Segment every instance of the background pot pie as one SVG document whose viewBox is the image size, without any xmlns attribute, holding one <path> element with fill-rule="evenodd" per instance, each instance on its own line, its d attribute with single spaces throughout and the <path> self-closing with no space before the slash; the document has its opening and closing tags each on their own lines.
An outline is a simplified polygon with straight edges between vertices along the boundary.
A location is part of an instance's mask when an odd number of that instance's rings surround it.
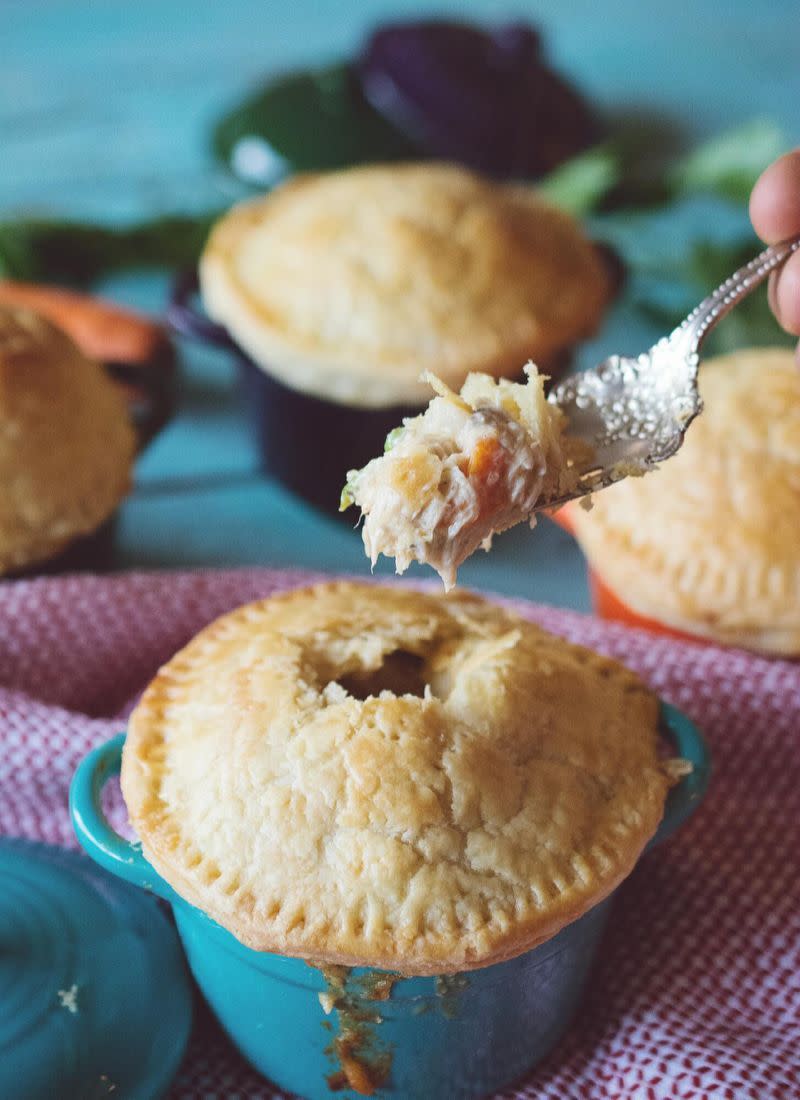
<svg viewBox="0 0 800 1100">
<path fill-rule="evenodd" d="M 331 583 L 246 605 L 214 622 L 160 670 L 131 717 L 121 772 L 122 791 L 146 858 L 183 898 L 205 911 L 249 947 L 325 963 L 371 965 L 407 974 L 444 973 L 483 966 L 518 954 L 540 943 L 606 896 L 629 871 L 661 819 L 672 770 L 657 755 L 657 701 L 634 674 L 612 661 L 552 637 L 534 625 L 471 595 L 444 597 L 349 583 Z"/>
<path fill-rule="evenodd" d="M 39 315 L 27 309 L 0 307 L 0 573 L 14 572 L 49 560 L 78 538 L 95 531 L 109 517 L 128 490 L 135 442 L 123 395 L 98 364 L 86 358 L 68 337 Z"/>
<path fill-rule="evenodd" d="M 706 410 L 690 427 L 681 450 L 662 467 L 640 479 L 630 478 L 595 496 L 590 512 L 571 504 L 566 515 L 594 573 L 611 596 L 638 615 L 687 633 L 770 654 L 793 656 L 800 655 L 800 376 L 790 350 L 756 347 L 707 361 L 701 368 L 699 384 Z"/>
<path fill-rule="evenodd" d="M 498 185 L 457 166 L 429 163 L 374 166 L 299 176 L 261 198 L 235 206 L 212 230 L 200 263 L 200 279 L 204 306 L 255 362 L 290 387 L 335 402 L 366 407 L 425 404 L 429 392 L 419 376 L 428 369 L 457 390 L 471 370 L 516 378 L 528 358 L 546 366 L 558 353 L 595 329 L 611 292 L 603 261 L 572 218 L 539 198 L 533 188 Z"/>
</svg>

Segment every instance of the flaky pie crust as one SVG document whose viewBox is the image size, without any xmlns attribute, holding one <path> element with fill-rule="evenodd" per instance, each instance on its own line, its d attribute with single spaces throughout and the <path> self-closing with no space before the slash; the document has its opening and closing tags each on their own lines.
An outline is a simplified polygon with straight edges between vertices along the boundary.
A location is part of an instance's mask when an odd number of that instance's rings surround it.
<svg viewBox="0 0 800 1100">
<path fill-rule="evenodd" d="M 444 973 L 487 965 L 534 947 L 608 894 L 630 871 L 661 818 L 670 777 L 657 756 L 657 701 L 634 674 L 610 660 L 550 636 L 533 624 L 470 595 L 442 596 L 343 582 L 302 589 L 242 607 L 214 622 L 160 670 L 132 715 L 122 763 L 122 792 L 147 859 L 176 890 L 250 947 L 325 963 L 373 966 L 410 974 Z M 386 691 L 361 700 L 351 685 L 398 654 L 415 654 L 428 688 L 423 697 Z"/>
<path fill-rule="evenodd" d="M 428 369 L 457 391 L 470 371 L 517 377 L 528 358 L 545 367 L 553 356 L 596 328 L 609 295 L 608 279 L 595 249 L 572 218 L 537 196 L 533 188 L 498 185 L 456 166 L 432 163 L 359 167 L 336 172 L 299 176 L 263 197 L 237 205 L 214 226 L 200 262 L 200 278 L 204 305 L 255 362 L 291 387 L 342 403 L 366 406 L 427 403 L 428 389 L 419 377 Z"/>
<path fill-rule="evenodd" d="M 754 347 L 709 360 L 700 369 L 700 390 L 706 409 L 690 427 L 681 450 L 654 473 L 629 479 L 596 495 L 590 512 L 571 505 L 569 514 L 577 537 L 592 567 L 617 596 L 637 613 L 688 633 L 774 655 L 800 656 L 800 377 L 791 350 Z"/>
<path fill-rule="evenodd" d="M 53 557 L 75 539 L 95 531 L 112 512 L 128 490 L 134 450 L 134 435 L 122 394 L 100 365 L 88 359 L 65 334 L 31 310 L 0 306 L 0 574 L 18 570 Z"/>
</svg>

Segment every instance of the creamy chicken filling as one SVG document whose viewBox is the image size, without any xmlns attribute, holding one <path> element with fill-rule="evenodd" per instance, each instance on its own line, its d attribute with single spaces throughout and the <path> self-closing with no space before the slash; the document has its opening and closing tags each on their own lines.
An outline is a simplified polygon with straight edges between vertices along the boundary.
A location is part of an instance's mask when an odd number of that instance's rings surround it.
<svg viewBox="0 0 800 1100">
<path fill-rule="evenodd" d="M 546 464 L 542 448 L 519 421 L 499 407 L 479 407 L 437 396 L 422 416 L 410 420 L 387 439 L 387 453 L 350 475 L 342 503 L 357 503 L 364 517 L 363 541 L 373 566 L 380 553 L 395 558 L 397 571 L 402 573 L 413 560 L 431 565 L 441 576 L 447 590 L 455 584 L 457 567 L 481 545 L 488 550 L 493 534 L 531 517 L 545 482 Z"/>
</svg>

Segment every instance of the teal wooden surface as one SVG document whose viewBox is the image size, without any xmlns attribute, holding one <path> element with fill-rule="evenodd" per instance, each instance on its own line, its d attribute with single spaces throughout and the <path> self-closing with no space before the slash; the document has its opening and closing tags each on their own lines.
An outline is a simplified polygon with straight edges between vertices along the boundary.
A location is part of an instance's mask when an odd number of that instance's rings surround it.
<svg viewBox="0 0 800 1100">
<path fill-rule="evenodd" d="M 206 135 L 213 120 L 268 73 L 335 58 L 352 50 L 371 26 L 385 17 L 449 11 L 483 21 L 525 17 L 543 27 L 550 56 L 608 114 L 666 123 L 690 142 L 760 115 L 776 120 L 792 144 L 800 143 L 800 67 L 797 62 L 799 11 L 795 0 L 699 0 L 689 5 L 630 0 L 517 3 L 474 2 L 448 5 L 320 0 L 286 3 L 245 0 L 183 4 L 170 0 L 95 0 L 1 0 L 0 18 L 3 64 L 0 68 L 0 214 L 52 214 L 120 221 L 170 210 L 198 210 L 232 201 L 237 190 L 211 160 Z M 294 565 L 361 572 L 367 570 L 358 535 L 343 524 L 319 517 L 259 474 L 227 357 L 184 346 L 181 413 L 138 464 L 136 490 L 123 508 L 119 554 L 120 568 L 247 564 Z M 463 571 L 464 583 L 580 608 L 587 600 L 579 554 L 569 538 L 543 520 L 535 532 L 519 528 L 500 537 L 490 555 L 478 555 Z M 634 258 L 655 246 L 678 253 L 696 228 L 722 240 L 747 226 L 746 212 L 696 200 L 652 226 L 645 241 L 631 226 L 629 251 Z M 621 304 L 579 358 L 589 364 L 611 351 L 637 352 L 660 334 Z M 166 277 L 140 276 L 114 280 L 103 288 L 117 299 L 158 312 L 164 304 Z"/>
</svg>

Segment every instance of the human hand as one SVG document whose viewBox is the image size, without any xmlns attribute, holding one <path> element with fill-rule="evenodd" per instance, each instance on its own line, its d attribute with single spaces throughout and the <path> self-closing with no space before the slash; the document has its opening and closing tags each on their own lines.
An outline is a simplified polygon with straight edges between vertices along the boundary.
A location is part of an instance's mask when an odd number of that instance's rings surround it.
<svg viewBox="0 0 800 1100">
<path fill-rule="evenodd" d="M 750 216 L 756 232 L 766 243 L 771 244 L 800 234 L 800 148 L 781 157 L 764 171 L 754 186 L 750 200 Z M 769 298 L 770 306 L 778 321 L 787 332 L 800 336 L 800 251 L 798 251 L 776 272 L 771 275 L 769 282 Z M 800 345 L 798 345 L 797 358 L 800 366 Z"/>
</svg>

